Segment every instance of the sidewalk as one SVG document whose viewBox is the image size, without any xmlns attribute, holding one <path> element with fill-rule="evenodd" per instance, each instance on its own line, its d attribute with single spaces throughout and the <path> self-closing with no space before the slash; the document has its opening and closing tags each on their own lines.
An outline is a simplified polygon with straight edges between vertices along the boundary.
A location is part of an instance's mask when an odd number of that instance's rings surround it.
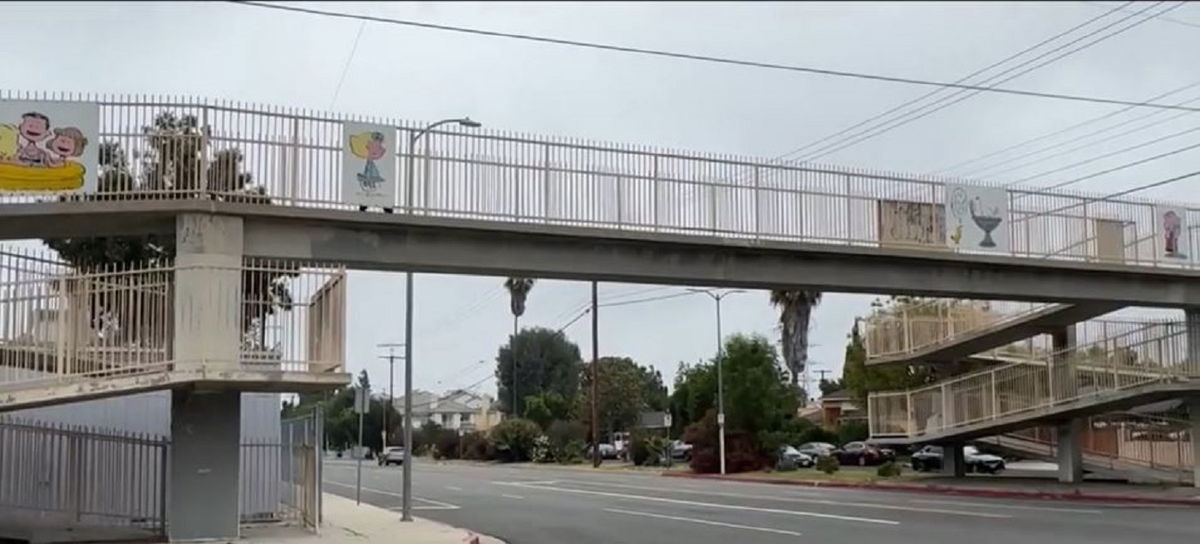
<svg viewBox="0 0 1200 544">
<path fill-rule="evenodd" d="M 241 541 L 256 544 L 391 544 L 397 542 L 408 544 L 505 544 L 495 538 L 421 518 L 415 518 L 413 522 L 400 522 L 400 513 L 364 503 L 356 505 L 353 500 L 329 493 L 323 494 L 324 520 L 319 535 L 298 527 L 260 526 L 243 528 Z"/>
<path fill-rule="evenodd" d="M 854 488 L 887 491 L 913 492 L 982 497 L 1161 504 L 1200 506 L 1200 489 L 1188 486 L 1165 486 L 1086 481 L 1079 484 L 1065 484 L 1041 478 L 974 476 L 960 478 L 936 475 L 923 475 L 918 478 L 892 481 L 856 482 L 774 477 L 765 473 L 752 473 L 725 475 L 708 474 L 664 473 L 663 476 L 688 478 L 726 480 L 796 486 Z"/>
</svg>

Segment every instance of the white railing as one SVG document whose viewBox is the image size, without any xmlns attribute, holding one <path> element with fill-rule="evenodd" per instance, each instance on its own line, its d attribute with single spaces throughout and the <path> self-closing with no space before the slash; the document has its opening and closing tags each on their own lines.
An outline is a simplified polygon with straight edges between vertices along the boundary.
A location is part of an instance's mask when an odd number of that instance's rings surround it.
<svg viewBox="0 0 1200 544">
<path fill-rule="evenodd" d="M 865 319 L 865 344 L 868 359 L 909 355 L 942 344 L 952 342 L 961 337 L 1008 322 L 1019 320 L 1050 308 L 1051 304 L 1008 301 L 986 301 L 955 299 L 931 299 L 912 304 L 881 308 Z"/>
<path fill-rule="evenodd" d="M 1026 361 L 968 374 L 911 390 L 871 393 L 868 398 L 869 423 L 872 437 L 915 437 L 942 433 L 1083 400 L 1092 396 L 1170 380 L 1200 378 L 1200 361 L 1188 359 L 1185 327 L 1180 321 L 1125 324 L 1123 330 L 1102 339 L 1058 352 L 1028 353 Z"/>
<path fill-rule="evenodd" d="M 168 262 L 74 269 L 47 252 L 0 252 L 0 391 L 81 380 L 111 378 L 165 372 L 180 362 L 173 357 L 174 320 L 191 318 L 175 315 L 174 285 L 176 272 L 195 267 L 177 267 Z M 283 261 L 248 260 L 239 268 L 242 287 L 239 302 L 229 318 L 241 324 L 240 356 L 238 361 L 210 361 L 206 362 L 245 369 L 315 373 L 340 372 L 345 362 L 345 270 Z M 190 311 L 216 311 L 212 308 L 189 306 Z"/>
<path fill-rule="evenodd" d="M 882 217 L 909 203 L 942 210 L 946 179 L 849 168 L 785 164 L 758 158 L 670 150 L 500 131 L 450 128 L 429 133 L 415 149 L 400 149 L 392 158 L 399 173 L 407 160 L 419 160 L 412 183 L 397 186 L 395 208 L 420 215 L 687 234 L 708 237 L 790 241 L 860 247 L 899 246 L 942 253 L 949 251 L 936 235 L 895 231 L 893 221 Z M 128 163 L 127 175 L 107 175 L 94 199 L 213 198 L 294 206 L 356 210 L 340 198 L 343 121 L 381 122 L 397 127 L 396 141 L 405 142 L 421 123 L 190 98 L 67 95 L 7 92 L 0 98 L 34 100 L 67 99 L 93 101 L 100 105 L 100 141 L 120 144 Z M 1199 259 L 1160 259 L 1152 202 L 1134 199 L 1104 200 L 1082 194 L 1009 189 L 1009 256 L 1159 267 L 1199 267 Z M 1200 208 L 1188 208 L 1184 222 L 1190 228 L 1188 255 L 1200 254 Z M 146 135 L 158 116 L 168 114 L 193 120 L 195 125 Z M 4 193 L 0 203 L 18 203 L 46 199 L 46 195 Z M 237 149 L 241 164 L 229 151 Z"/>
</svg>

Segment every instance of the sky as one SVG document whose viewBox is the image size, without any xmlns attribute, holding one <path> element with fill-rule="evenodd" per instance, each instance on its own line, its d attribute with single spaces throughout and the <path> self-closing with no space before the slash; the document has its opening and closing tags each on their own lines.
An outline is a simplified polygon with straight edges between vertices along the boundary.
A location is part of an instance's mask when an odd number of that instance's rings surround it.
<svg viewBox="0 0 1200 544">
<path fill-rule="evenodd" d="M 491 128 L 770 158 L 784 154 L 930 92 L 927 87 L 582 49 L 300 14 L 227 3 L 5 3 L 0 5 L 9 45 L 3 89 L 189 95 L 416 120 L 470 116 Z M 319 9 L 778 63 L 953 82 L 1118 7 L 1117 2 L 969 3 L 374 3 L 306 3 Z M 876 137 L 819 158 L 821 162 L 891 171 L 964 175 L 989 182 L 1009 182 L 1060 169 L 1025 181 L 1028 186 L 1045 186 L 1195 144 L 1200 135 L 1180 132 L 1193 127 L 1195 114 L 1131 110 L 964 169 L 945 168 L 1122 109 L 1112 105 L 982 93 Z M 1194 52 L 1200 48 L 1200 5 L 1184 5 L 1003 84 L 1012 88 L 1138 101 L 1200 82 Z M 501 278 L 425 275 L 416 277 L 413 387 L 437 391 L 469 386 L 494 394 L 494 358 L 513 327 Z M 707 296 L 693 295 L 600 309 L 600 354 L 627 356 L 660 369 L 669 382 L 679 364 L 712 357 L 716 347 L 715 304 Z M 387 366 L 378 343 L 403 342 L 403 275 L 350 272 L 347 365 L 351 372 L 367 368 L 374 384 L 386 384 Z M 812 318 L 812 367 L 840 374 L 846 336 L 856 316 L 865 315 L 872 296 L 828 293 Z M 591 296 L 588 283 L 546 280 L 534 286 L 521 325 L 559 328 L 568 324 Z M 1199 153 L 1193 150 L 1090 179 L 1071 188 L 1106 194 L 1194 170 Z M 722 305 L 723 333 L 755 333 L 778 339 L 777 316 L 764 291 L 730 295 Z M 1062 46 L 1060 54 L 1146 17 L 1119 10 L 988 74 Z M 601 304 L 681 293 L 671 286 L 601 284 Z M 1200 201 L 1196 181 L 1189 181 L 1138 193 L 1151 199 Z M 564 329 L 586 355 L 591 353 L 590 316 Z M 1147 127 L 1107 141 L 1062 142 L 1125 121 L 1106 135 Z M 1200 97 L 1200 84 L 1161 100 L 1172 103 Z M 1054 145 L 1057 151 L 1018 160 L 1018 154 Z M 1164 140 L 1122 153 L 1113 152 L 1160 138 Z"/>
</svg>

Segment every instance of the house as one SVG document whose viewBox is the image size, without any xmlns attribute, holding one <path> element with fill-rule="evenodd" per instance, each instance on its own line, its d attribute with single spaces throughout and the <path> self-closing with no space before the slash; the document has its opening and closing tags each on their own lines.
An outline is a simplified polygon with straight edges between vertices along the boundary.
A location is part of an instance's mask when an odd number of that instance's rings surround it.
<svg viewBox="0 0 1200 544">
<path fill-rule="evenodd" d="M 447 429 L 469 431 L 486 431 L 501 420 L 501 414 L 495 406 L 495 402 L 491 397 L 464 390 L 454 390 L 440 396 L 435 393 L 417 390 L 413 394 L 413 427 L 420 427 L 429 421 Z M 399 414 L 404 415 L 404 397 L 395 398 L 394 406 Z"/>
<path fill-rule="evenodd" d="M 857 421 L 866 421 L 867 413 L 858 406 L 850 391 L 843 389 L 824 394 L 820 400 L 821 424 L 828 429 L 836 429 L 846 422 Z"/>
</svg>

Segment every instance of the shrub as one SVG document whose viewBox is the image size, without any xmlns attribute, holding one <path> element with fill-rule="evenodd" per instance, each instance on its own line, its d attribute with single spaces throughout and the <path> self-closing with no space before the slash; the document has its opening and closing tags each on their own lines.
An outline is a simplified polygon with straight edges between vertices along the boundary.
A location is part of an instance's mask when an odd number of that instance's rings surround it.
<svg viewBox="0 0 1200 544">
<path fill-rule="evenodd" d="M 840 469 L 840 464 L 836 457 L 830 456 L 819 458 L 816 463 L 816 469 L 830 475 L 836 472 Z"/>
<path fill-rule="evenodd" d="M 866 440 L 869 436 L 869 429 L 866 423 L 861 421 L 844 422 L 837 430 L 837 441 L 834 443 L 843 444 L 850 442 Z"/>
<path fill-rule="evenodd" d="M 553 461 L 549 438 L 545 435 L 539 435 L 534 439 L 532 449 L 530 453 L 530 460 L 536 463 L 547 463 Z"/>
<path fill-rule="evenodd" d="M 455 430 L 443 429 L 436 433 L 433 444 L 435 449 L 434 453 L 436 459 L 459 459 L 460 438 Z"/>
<path fill-rule="evenodd" d="M 629 450 L 630 461 L 636 465 L 655 466 L 664 464 L 665 458 L 669 453 L 671 441 L 660 434 L 650 431 L 638 430 L 631 434 Z"/>
<path fill-rule="evenodd" d="M 491 436 L 497 457 L 503 462 L 516 462 L 527 461 L 531 459 L 535 440 L 541 435 L 541 431 L 537 424 L 528 420 L 513 417 L 498 424 L 491 431 Z"/>
<path fill-rule="evenodd" d="M 709 410 L 701 420 L 688 426 L 685 430 L 683 441 L 693 445 L 692 456 L 690 466 L 694 473 L 715 473 L 720 471 L 719 441 L 715 410 Z M 752 434 L 741 432 L 726 432 L 726 471 L 730 473 L 759 470 L 770 463 L 769 457 L 763 456 Z"/>
<path fill-rule="evenodd" d="M 655 434 L 650 436 L 646 439 L 646 448 L 650 456 L 646 459 L 646 464 L 654 466 L 663 465 L 671 454 L 670 449 L 671 445 L 671 441 L 664 436 Z"/>
<path fill-rule="evenodd" d="M 582 453 L 585 446 L 584 439 L 589 431 L 583 423 L 576 421 L 563 421 L 559 420 L 550 424 L 546 431 L 546 436 L 548 440 L 549 456 L 552 461 L 565 464 L 570 463 L 576 463 L 582 460 Z"/>
<path fill-rule="evenodd" d="M 893 461 L 890 461 L 879 466 L 876 471 L 878 476 L 885 478 L 897 477 L 901 475 L 902 469 L 900 465 Z"/>
<path fill-rule="evenodd" d="M 777 471 L 794 471 L 798 468 L 795 462 L 791 459 L 787 457 L 783 456 L 779 456 L 776 462 L 774 469 Z"/>
<path fill-rule="evenodd" d="M 464 435 L 461 440 L 462 458 L 466 459 L 483 461 L 495 459 L 495 452 L 492 444 L 487 435 L 481 432 L 472 432 Z"/>
</svg>

